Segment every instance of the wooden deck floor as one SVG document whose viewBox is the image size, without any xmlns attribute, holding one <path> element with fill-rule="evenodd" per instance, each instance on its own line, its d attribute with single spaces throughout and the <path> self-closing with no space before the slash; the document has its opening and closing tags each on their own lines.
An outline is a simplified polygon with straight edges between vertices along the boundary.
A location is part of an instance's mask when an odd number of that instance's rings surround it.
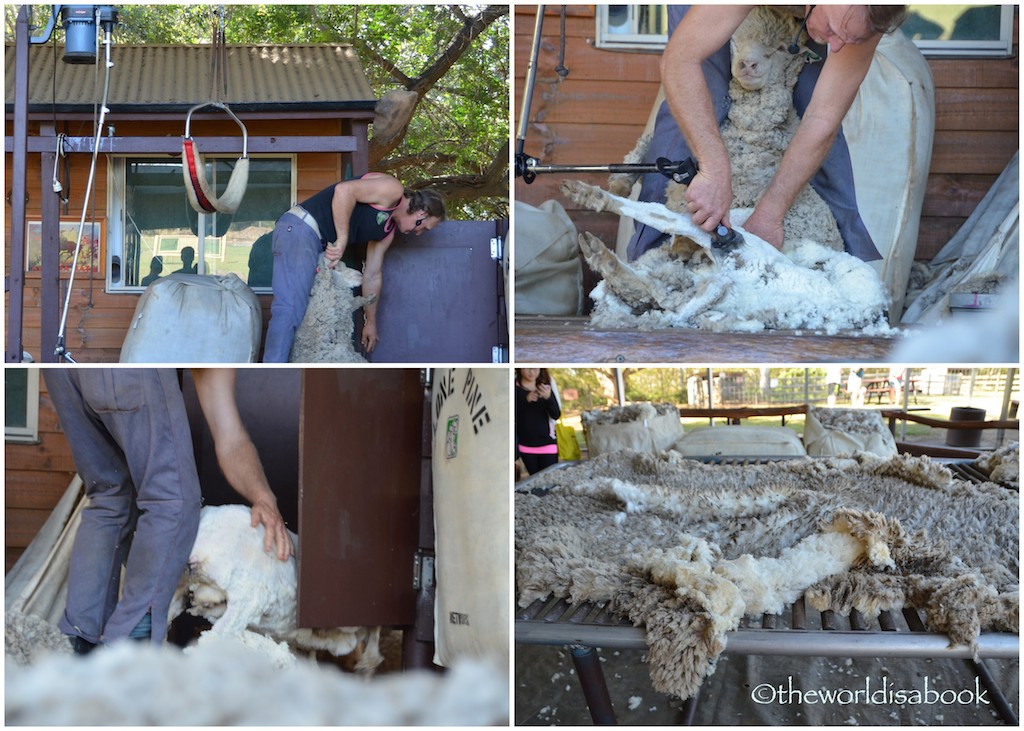
<svg viewBox="0 0 1024 731">
<path fill-rule="evenodd" d="M 648 331 L 626 330 L 603 330 L 590 327 L 586 317 L 521 317 L 515 319 L 514 354 L 516 363 L 713 363 L 717 364 L 764 363 L 824 363 L 828 362 L 861 363 L 886 362 L 892 350 L 900 340 L 895 338 L 857 336 L 852 333 L 832 335 L 816 334 L 810 331 L 770 331 L 759 333 L 712 333 L 698 330 L 680 329 Z"/>
</svg>

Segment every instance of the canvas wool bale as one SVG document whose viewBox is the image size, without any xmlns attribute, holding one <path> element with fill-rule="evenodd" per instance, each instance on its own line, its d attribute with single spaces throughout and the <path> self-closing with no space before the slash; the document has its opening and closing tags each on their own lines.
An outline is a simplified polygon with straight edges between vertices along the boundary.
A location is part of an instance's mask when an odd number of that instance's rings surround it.
<svg viewBox="0 0 1024 731">
<path fill-rule="evenodd" d="M 468 657 L 509 659 L 509 522 L 508 477 L 511 473 L 511 452 L 508 443 L 510 405 L 507 372 L 497 369 L 437 369 L 432 392 L 432 471 L 434 496 L 436 601 L 435 610 L 435 663 L 446 666 Z"/>
<path fill-rule="evenodd" d="M 804 442 L 808 456 L 847 456 L 862 452 L 888 457 L 898 455 L 898 450 L 893 436 L 879 412 L 865 409 L 835 409 L 810 407 L 805 421 Z"/>
<path fill-rule="evenodd" d="M 673 446 L 674 450 L 687 457 L 724 456 L 760 457 L 805 456 L 807 453 L 797 433 L 788 427 L 780 427 L 745 425 L 736 425 L 721 427 L 708 427 L 689 431 Z"/>
<path fill-rule="evenodd" d="M 515 312 L 519 315 L 542 315 L 565 316 L 582 314 L 584 302 L 582 263 L 579 258 L 574 224 L 558 201 L 548 200 L 537 208 L 516 200 L 514 237 L 515 257 Z"/>
<path fill-rule="evenodd" d="M 608 409 L 584 412 L 582 418 L 589 457 L 625 449 L 654 453 L 662 452 L 674 446 L 683 435 L 684 431 L 676 405 L 671 404 L 642 402 Z"/>
<path fill-rule="evenodd" d="M 140 297 L 121 351 L 120 361 L 134 363 L 241 363 L 257 361 L 262 328 L 261 309 L 257 297 L 236 274 L 204 275 L 176 273 L 153 282 Z"/>
</svg>

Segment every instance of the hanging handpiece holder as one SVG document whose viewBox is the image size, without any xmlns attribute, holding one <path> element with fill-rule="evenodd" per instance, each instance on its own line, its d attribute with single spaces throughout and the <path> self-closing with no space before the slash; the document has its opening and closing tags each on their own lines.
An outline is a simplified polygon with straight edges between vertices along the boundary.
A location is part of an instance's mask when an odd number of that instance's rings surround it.
<svg viewBox="0 0 1024 731">
<path fill-rule="evenodd" d="M 190 203 L 197 212 L 208 214 L 212 213 L 233 214 L 239 207 L 246 191 L 249 171 L 249 160 L 247 152 L 247 129 L 240 119 L 232 112 L 226 104 L 219 102 L 207 102 L 192 107 L 187 113 L 183 143 L 183 163 L 182 168 L 186 191 Z M 221 109 L 231 117 L 242 130 L 243 140 L 242 155 L 237 161 L 224 193 L 218 198 L 206 179 L 204 162 L 190 134 L 191 117 L 196 110 L 211 106 Z"/>
</svg>

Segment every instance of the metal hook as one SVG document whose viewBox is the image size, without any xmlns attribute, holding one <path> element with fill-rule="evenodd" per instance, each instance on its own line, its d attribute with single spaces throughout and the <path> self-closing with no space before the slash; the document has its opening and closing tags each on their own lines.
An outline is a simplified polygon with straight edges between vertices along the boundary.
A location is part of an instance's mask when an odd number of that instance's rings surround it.
<svg viewBox="0 0 1024 731">
<path fill-rule="evenodd" d="M 221 109 L 231 117 L 242 130 L 243 138 L 243 148 L 242 157 L 247 157 L 247 129 L 240 119 L 231 111 L 227 105 L 221 102 L 212 101 L 199 104 L 191 108 L 187 114 L 185 130 L 184 134 L 185 138 L 190 138 L 190 126 L 192 114 L 197 110 L 202 108 L 211 106 Z"/>
</svg>

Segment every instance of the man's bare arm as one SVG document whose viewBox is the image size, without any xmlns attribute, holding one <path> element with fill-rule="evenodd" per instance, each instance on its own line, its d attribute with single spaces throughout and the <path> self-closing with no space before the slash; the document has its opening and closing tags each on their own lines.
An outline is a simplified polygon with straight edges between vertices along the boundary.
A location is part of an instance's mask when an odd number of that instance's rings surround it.
<svg viewBox="0 0 1024 731">
<path fill-rule="evenodd" d="M 279 560 L 287 560 L 292 552 L 291 540 L 277 506 L 276 498 L 270 488 L 257 451 L 242 423 L 235 398 L 235 369 L 195 368 L 192 373 L 202 410 L 213 437 L 218 464 L 230 486 L 252 505 L 252 527 L 263 523 L 265 530 L 264 549 L 269 552 L 276 543 L 276 554 Z"/>
</svg>

